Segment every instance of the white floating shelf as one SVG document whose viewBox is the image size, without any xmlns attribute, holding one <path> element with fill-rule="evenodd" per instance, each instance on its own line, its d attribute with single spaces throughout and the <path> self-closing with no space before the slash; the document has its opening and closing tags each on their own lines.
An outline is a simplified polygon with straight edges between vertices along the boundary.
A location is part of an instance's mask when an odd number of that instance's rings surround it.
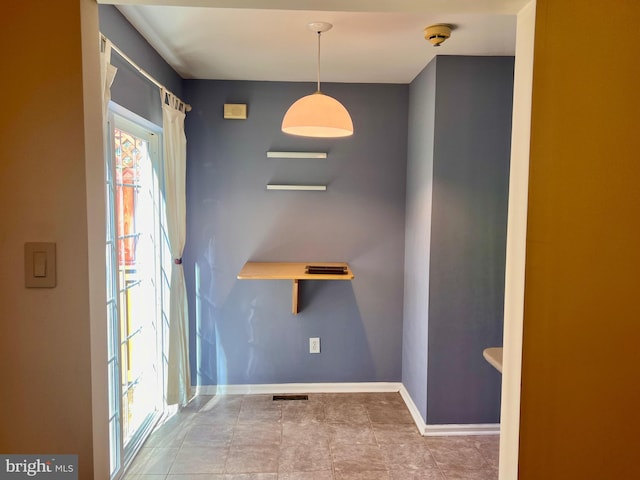
<svg viewBox="0 0 640 480">
<path fill-rule="evenodd" d="M 327 158 L 327 152 L 283 152 L 267 151 L 267 158 L 301 158 L 299 159 L 306 158 Z"/>
<path fill-rule="evenodd" d="M 326 185 L 293 185 L 271 184 L 267 184 L 267 190 L 279 190 L 302 191 L 326 191 L 327 187 Z"/>
</svg>

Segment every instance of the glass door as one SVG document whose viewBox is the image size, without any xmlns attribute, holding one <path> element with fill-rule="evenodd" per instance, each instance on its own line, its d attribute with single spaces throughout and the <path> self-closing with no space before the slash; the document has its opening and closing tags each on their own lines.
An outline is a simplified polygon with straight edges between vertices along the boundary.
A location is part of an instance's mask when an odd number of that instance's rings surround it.
<svg viewBox="0 0 640 480">
<path fill-rule="evenodd" d="M 112 112 L 109 124 L 111 152 L 107 161 L 107 268 L 109 327 L 108 331 L 109 351 L 111 476 L 117 478 L 145 439 L 163 409 L 164 372 L 163 351 L 165 332 L 163 317 L 163 295 L 166 291 L 166 269 L 163 260 L 166 256 L 166 238 L 163 227 L 163 203 L 161 193 L 159 151 L 159 134 L 143 126 L 144 120 L 134 121 Z"/>
</svg>

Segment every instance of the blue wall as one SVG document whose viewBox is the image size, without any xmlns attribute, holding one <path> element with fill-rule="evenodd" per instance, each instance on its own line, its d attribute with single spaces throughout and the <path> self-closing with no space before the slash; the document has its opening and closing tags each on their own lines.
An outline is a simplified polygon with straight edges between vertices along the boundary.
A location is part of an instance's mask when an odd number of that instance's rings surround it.
<svg viewBox="0 0 640 480">
<path fill-rule="evenodd" d="M 483 359 L 482 352 L 485 347 L 502 345 L 504 297 L 504 285 L 514 61 L 512 57 L 458 57 L 444 56 L 437 59 L 432 221 L 429 307 L 427 424 L 468 423 L 499 423 L 501 375 Z"/>
<path fill-rule="evenodd" d="M 424 420 L 426 416 L 427 392 L 427 357 L 429 294 L 429 273 L 431 230 L 432 187 L 435 117 L 436 75 L 436 61 L 431 61 L 410 85 L 406 212 L 404 313 L 402 381 Z"/>
<path fill-rule="evenodd" d="M 182 97 L 182 79 L 146 41 L 131 25 L 121 13 L 113 5 L 99 5 L 99 19 L 100 31 L 139 66 L 176 95 Z M 113 51 L 111 62 L 118 70 L 111 88 L 111 100 L 157 125 L 162 125 L 162 115 L 159 89 L 137 71 L 127 62 L 121 58 L 117 52 Z"/>
<path fill-rule="evenodd" d="M 403 381 L 428 425 L 442 424 L 497 423 L 499 419 L 501 377 L 482 357 L 483 348 L 502 345 L 505 258 L 513 78 L 513 57 L 470 57 L 438 56 L 412 84 L 410 102 L 413 121 L 419 124 L 410 126 L 407 201 L 407 266 L 407 283 L 415 281 L 418 285 L 405 291 Z M 421 233 L 421 240 L 416 244 L 416 232 Z M 433 131 L 433 140 L 424 134 Z M 426 395 L 423 390 L 426 377 Z M 429 239 L 424 238 L 428 229 Z M 422 349 L 426 341 L 426 353 Z"/>
<path fill-rule="evenodd" d="M 405 182 L 408 85 L 380 85 L 324 84 L 323 91 L 341 100 L 352 115 L 356 134 L 344 139 L 308 139 L 282 134 L 279 123 L 290 103 L 314 90 L 313 84 L 273 82 L 225 81 L 185 81 L 185 96 L 194 109 L 187 115 L 188 159 L 188 240 L 184 260 L 190 306 L 192 377 L 201 385 L 303 382 L 336 382 L 401 381 Z M 356 278 L 352 281 L 312 281 L 302 284 L 301 312 L 296 317 L 290 311 L 291 281 L 241 280 L 235 279 L 245 261 L 349 261 Z M 266 159 L 267 150 L 327 151 L 327 160 Z M 327 192 L 267 192 L 266 183 L 328 184 Z M 248 120 L 223 120 L 223 103 L 248 103 Z M 308 337 L 321 337 L 322 354 L 314 356 L 308 353 Z"/>
</svg>

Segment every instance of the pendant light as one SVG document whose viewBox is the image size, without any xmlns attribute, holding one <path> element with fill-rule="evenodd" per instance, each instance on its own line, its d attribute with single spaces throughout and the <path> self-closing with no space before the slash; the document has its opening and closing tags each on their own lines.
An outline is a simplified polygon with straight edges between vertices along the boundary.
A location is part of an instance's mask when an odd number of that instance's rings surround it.
<svg viewBox="0 0 640 480">
<path fill-rule="evenodd" d="M 310 137 L 345 137 L 353 134 L 353 123 L 347 110 L 339 101 L 332 97 L 320 92 L 320 35 L 333 27 L 330 23 L 322 22 L 312 22 L 307 26 L 317 33 L 317 92 L 303 97 L 293 103 L 287 111 L 283 119 L 281 128 L 283 132 L 294 135 Z"/>
</svg>

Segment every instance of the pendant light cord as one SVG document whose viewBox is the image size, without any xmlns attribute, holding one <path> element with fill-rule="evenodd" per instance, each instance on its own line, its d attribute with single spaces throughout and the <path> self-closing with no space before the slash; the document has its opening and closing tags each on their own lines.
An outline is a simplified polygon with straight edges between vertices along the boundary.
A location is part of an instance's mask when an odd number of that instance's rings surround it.
<svg viewBox="0 0 640 480">
<path fill-rule="evenodd" d="M 320 41 L 321 33 L 319 30 L 317 33 L 318 37 L 317 58 L 317 93 L 320 93 Z"/>
</svg>

